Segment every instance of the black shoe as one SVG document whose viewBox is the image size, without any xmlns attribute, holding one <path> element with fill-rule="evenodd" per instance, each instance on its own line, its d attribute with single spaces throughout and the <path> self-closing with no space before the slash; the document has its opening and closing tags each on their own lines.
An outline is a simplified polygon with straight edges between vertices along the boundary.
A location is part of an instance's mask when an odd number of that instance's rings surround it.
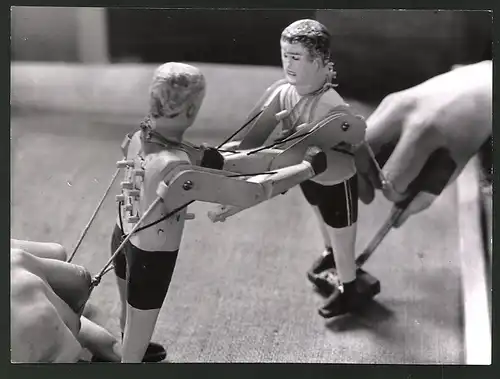
<svg viewBox="0 0 500 379">
<path fill-rule="evenodd" d="M 307 276 L 310 282 L 314 284 L 320 291 L 330 293 L 332 292 L 333 283 L 330 282 L 329 277 L 325 272 L 329 270 L 333 270 L 334 271 L 336 267 L 332 249 L 328 247 L 328 253 L 325 255 L 323 255 L 315 260 L 311 268 L 307 271 Z"/>
<path fill-rule="evenodd" d="M 323 254 L 318 258 L 314 262 L 312 266 L 308 272 L 308 277 L 312 277 L 319 274 L 324 271 L 335 268 L 336 267 L 332 248 L 327 248 L 328 254 Z"/>
<path fill-rule="evenodd" d="M 336 269 L 330 269 L 320 273 L 313 278 L 312 282 L 314 285 L 316 290 L 322 295 L 327 297 L 331 295 L 335 290 L 339 288 L 340 282 Z"/>
<path fill-rule="evenodd" d="M 166 359 L 167 354 L 165 348 L 159 344 L 154 342 L 150 342 L 148 346 L 143 359 L 142 362 L 147 363 L 155 363 L 160 362 Z M 110 362 L 110 361 L 95 355 L 91 358 L 91 362 Z"/>
<path fill-rule="evenodd" d="M 330 318 L 352 312 L 360 309 L 370 302 L 376 294 L 374 289 L 360 285 L 359 278 L 351 282 L 342 284 L 344 288 L 343 292 L 337 289 L 331 295 L 327 300 L 324 306 L 318 310 L 320 315 L 325 318 Z"/>
<path fill-rule="evenodd" d="M 143 359 L 143 362 L 147 362 L 152 363 L 160 362 L 166 359 L 167 354 L 165 348 L 161 345 L 157 343 L 151 341 L 147 348 L 146 352 Z"/>
</svg>

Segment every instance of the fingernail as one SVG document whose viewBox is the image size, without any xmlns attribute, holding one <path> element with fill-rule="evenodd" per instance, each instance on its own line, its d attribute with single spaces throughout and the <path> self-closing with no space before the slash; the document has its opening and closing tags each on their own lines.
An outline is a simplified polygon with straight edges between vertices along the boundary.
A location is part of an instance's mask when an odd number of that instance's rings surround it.
<svg viewBox="0 0 500 379">
<path fill-rule="evenodd" d="M 383 172 L 382 172 L 380 176 L 380 180 L 381 184 L 383 190 L 392 191 L 390 192 L 394 191 L 395 192 L 394 186 L 392 182 L 388 179 L 388 174 Z"/>
<path fill-rule="evenodd" d="M 398 191 L 397 190 L 394 185 L 390 180 L 386 179 L 382 184 L 382 190 L 383 192 L 385 197 L 389 200 L 393 202 L 398 202 L 402 201 L 405 197 L 404 194 Z"/>
<path fill-rule="evenodd" d="M 79 271 L 79 273 L 81 276 L 88 284 L 90 286 L 92 279 L 92 277 L 89 271 L 84 267 L 80 265 L 75 265 Z"/>
</svg>

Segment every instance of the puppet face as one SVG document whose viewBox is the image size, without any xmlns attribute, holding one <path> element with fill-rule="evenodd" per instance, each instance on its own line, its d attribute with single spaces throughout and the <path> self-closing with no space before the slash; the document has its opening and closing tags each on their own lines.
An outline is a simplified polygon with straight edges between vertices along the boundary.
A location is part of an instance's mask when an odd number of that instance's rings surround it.
<svg viewBox="0 0 500 379">
<path fill-rule="evenodd" d="M 281 54 L 283 70 L 286 78 L 290 84 L 298 86 L 307 86 L 317 82 L 324 77 L 324 73 L 321 69 L 320 58 L 312 58 L 308 50 L 300 43 L 290 43 L 285 41 L 281 41 Z"/>
</svg>

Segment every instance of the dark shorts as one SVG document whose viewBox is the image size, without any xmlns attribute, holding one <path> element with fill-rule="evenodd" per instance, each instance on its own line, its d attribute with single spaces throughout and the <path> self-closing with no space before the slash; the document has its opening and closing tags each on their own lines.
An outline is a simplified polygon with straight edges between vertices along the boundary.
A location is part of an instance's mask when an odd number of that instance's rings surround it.
<svg viewBox="0 0 500 379">
<path fill-rule="evenodd" d="M 355 175 L 347 180 L 338 184 L 327 186 L 311 181 L 304 181 L 300 186 L 307 201 L 312 205 L 317 206 L 326 224 L 334 228 L 341 228 L 349 226 L 356 222 L 358 217 L 358 189 L 357 176 Z"/>
<path fill-rule="evenodd" d="M 126 278 L 126 267 L 127 267 L 126 263 L 125 250 L 130 244 L 130 242 L 127 242 L 125 247 L 118 254 L 113 261 L 114 269 L 117 276 L 118 277 L 125 280 Z M 112 234 L 111 241 L 111 254 L 113 254 L 120 245 L 124 237 L 122 231 L 118 225 L 116 224 Z"/>
<path fill-rule="evenodd" d="M 178 250 L 169 252 L 165 251 L 144 251 L 127 242 L 125 246 L 115 257 L 113 261 L 115 273 L 120 278 L 127 281 L 127 300 L 129 304 L 138 309 L 157 309 L 161 308 L 169 287 L 175 267 L 178 254 Z M 116 224 L 111 239 L 111 253 L 113 254 L 123 241 L 123 233 Z"/>
</svg>

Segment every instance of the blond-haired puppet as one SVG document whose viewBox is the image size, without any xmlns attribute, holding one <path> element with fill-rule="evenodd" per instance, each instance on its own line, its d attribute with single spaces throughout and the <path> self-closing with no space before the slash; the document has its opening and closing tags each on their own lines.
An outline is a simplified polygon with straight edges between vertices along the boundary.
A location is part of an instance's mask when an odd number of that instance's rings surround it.
<svg viewBox="0 0 500 379">
<path fill-rule="evenodd" d="M 119 212 L 112 236 L 111 247 L 112 253 L 116 251 L 125 237 L 132 229 L 157 196 L 156 192 L 158 185 L 172 168 L 180 164 L 190 164 L 193 160 L 182 141 L 184 134 L 193 123 L 204 99 L 206 83 L 203 75 L 198 68 L 182 63 L 170 62 L 162 65 L 155 70 L 149 90 L 149 111 L 142 124 L 140 130 L 126 137 L 123 147 L 125 159 L 118 164 L 125 169 L 125 177 L 122 183 L 122 194 L 118 196 Z M 144 220 L 144 224 L 153 224 L 134 233 L 113 262 L 121 301 L 120 324 L 123 336 L 122 362 L 157 362 L 166 358 L 166 350 L 160 345 L 151 341 L 158 315 L 166 296 L 174 270 L 185 223 L 187 208 L 178 211 L 171 217 L 164 219 L 167 213 L 175 210 L 158 207 Z"/>
</svg>

